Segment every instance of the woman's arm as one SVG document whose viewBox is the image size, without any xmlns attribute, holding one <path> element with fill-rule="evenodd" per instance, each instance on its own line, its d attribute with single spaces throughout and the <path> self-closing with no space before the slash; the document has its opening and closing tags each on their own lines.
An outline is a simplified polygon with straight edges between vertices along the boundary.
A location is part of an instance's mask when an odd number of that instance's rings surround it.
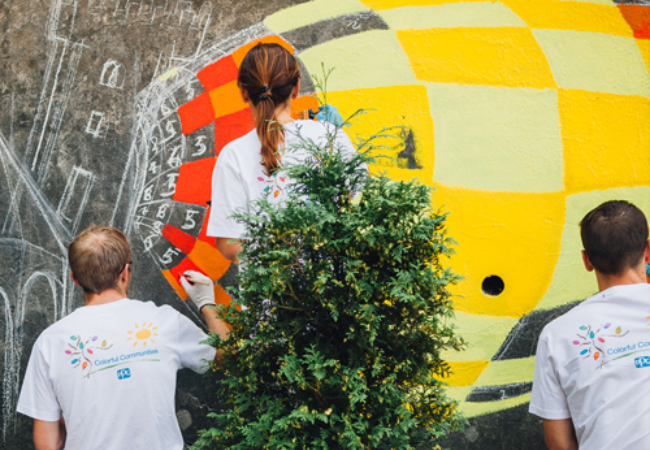
<svg viewBox="0 0 650 450">
<path fill-rule="evenodd" d="M 230 238 L 226 238 L 218 237 L 216 241 L 217 248 L 225 258 L 236 263 L 238 254 L 242 251 L 242 247 L 240 242 L 234 239 Z"/>
</svg>

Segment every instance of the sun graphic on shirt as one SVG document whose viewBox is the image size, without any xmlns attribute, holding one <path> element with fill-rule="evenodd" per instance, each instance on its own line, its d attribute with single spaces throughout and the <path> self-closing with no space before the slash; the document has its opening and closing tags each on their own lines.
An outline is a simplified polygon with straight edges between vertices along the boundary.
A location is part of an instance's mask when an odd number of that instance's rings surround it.
<svg viewBox="0 0 650 450">
<path fill-rule="evenodd" d="M 153 338 L 159 336 L 155 331 L 158 327 L 152 327 L 152 323 L 147 324 L 146 320 L 142 325 L 135 324 L 135 330 L 131 330 L 127 332 L 130 336 L 126 341 L 135 340 L 133 347 L 137 346 L 141 342 L 143 346 L 146 346 L 148 342 L 155 343 Z"/>
</svg>

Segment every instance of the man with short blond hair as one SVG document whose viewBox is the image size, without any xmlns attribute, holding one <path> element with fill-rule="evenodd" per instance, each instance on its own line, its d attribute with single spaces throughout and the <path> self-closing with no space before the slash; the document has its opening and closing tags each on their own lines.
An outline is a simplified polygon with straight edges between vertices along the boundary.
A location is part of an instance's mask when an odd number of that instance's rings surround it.
<svg viewBox="0 0 650 450">
<path fill-rule="evenodd" d="M 44 331 L 34 344 L 18 403 L 18 412 L 34 418 L 34 439 L 37 450 L 61 449 L 64 445 L 67 450 L 95 449 L 110 450 L 139 449 L 181 450 L 184 445 L 175 414 L 174 401 L 177 371 L 184 367 L 199 372 L 204 371 L 216 355 L 215 349 L 202 343 L 208 336 L 191 321 L 169 306 L 158 307 L 154 303 L 131 300 L 126 297 L 131 279 L 131 252 L 127 238 L 120 230 L 103 226 L 94 226 L 80 233 L 70 245 L 68 254 L 73 281 L 83 289 L 86 306 L 79 308 Z M 208 286 L 181 280 L 203 314 L 209 328 L 225 339 L 229 328 L 206 306 L 214 304 L 213 284 L 208 278 L 196 272 L 187 273 Z"/>
<path fill-rule="evenodd" d="M 580 223 L 583 246 L 582 257 L 586 270 L 595 272 L 599 292 L 545 327 L 539 339 L 536 355 L 534 382 L 529 411 L 543 419 L 545 439 L 549 450 L 603 450 L 607 449 L 650 450 L 650 317 L 650 286 L 645 279 L 646 263 L 650 262 L 650 248 L 647 219 L 638 208 L 626 201 L 610 201 L 599 206 L 587 214 Z"/>
</svg>

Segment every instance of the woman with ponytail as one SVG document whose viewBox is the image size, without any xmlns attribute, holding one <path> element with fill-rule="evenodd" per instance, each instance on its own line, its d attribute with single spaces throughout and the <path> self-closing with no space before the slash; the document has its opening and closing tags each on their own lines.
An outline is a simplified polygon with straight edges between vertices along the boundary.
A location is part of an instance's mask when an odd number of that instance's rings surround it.
<svg viewBox="0 0 650 450">
<path fill-rule="evenodd" d="M 285 149 L 304 140 L 327 142 L 328 134 L 335 132 L 335 127 L 328 123 L 305 120 L 293 120 L 291 116 L 291 101 L 297 97 L 300 89 L 300 75 L 298 62 L 292 54 L 278 44 L 260 43 L 250 50 L 243 60 L 239 70 L 238 83 L 243 100 L 251 107 L 256 126 L 255 130 L 225 146 L 220 153 L 213 174 L 211 211 L 206 234 L 217 237 L 217 247 L 226 259 L 235 261 L 242 248 L 238 241 L 246 231 L 244 225 L 230 217 L 238 211 L 249 212 L 248 203 L 268 194 L 270 201 L 280 202 L 286 194 L 286 189 L 290 182 L 282 173 L 282 165 L 290 161 L 299 161 L 308 155 L 298 152 L 284 152 Z M 335 145 L 352 153 L 356 151 L 346 134 L 340 128 L 335 137 Z"/>
</svg>

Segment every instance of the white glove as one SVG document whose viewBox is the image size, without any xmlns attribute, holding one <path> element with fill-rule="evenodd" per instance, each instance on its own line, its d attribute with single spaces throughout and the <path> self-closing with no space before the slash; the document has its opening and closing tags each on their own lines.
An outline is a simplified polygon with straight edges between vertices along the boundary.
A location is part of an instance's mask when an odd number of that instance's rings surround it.
<svg viewBox="0 0 650 450">
<path fill-rule="evenodd" d="M 187 271 L 179 278 L 182 286 L 198 309 L 201 310 L 202 307 L 215 304 L 215 301 L 213 281 L 208 277 L 196 271 Z M 191 277 L 195 282 L 191 282 L 185 277 L 187 276 Z M 200 282 L 209 283 L 208 285 L 201 284 Z"/>
</svg>

